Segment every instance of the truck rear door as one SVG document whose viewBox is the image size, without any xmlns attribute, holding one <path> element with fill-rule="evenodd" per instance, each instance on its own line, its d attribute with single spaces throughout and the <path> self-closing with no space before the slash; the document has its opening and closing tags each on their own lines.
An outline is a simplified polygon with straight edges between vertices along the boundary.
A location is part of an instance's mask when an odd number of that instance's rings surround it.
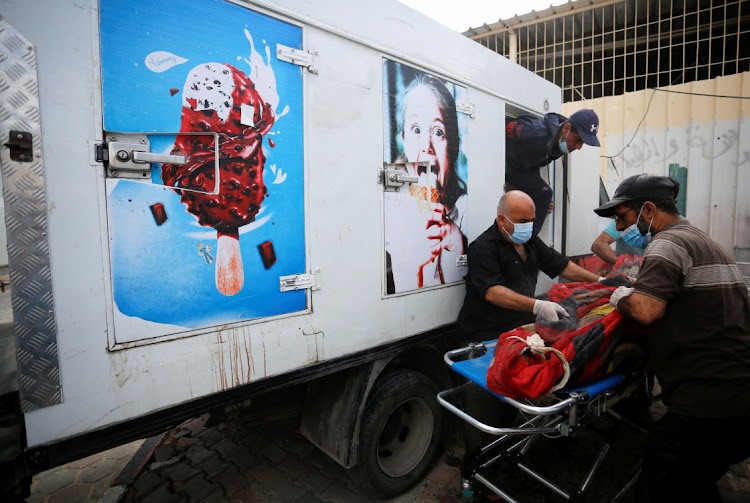
<svg viewBox="0 0 750 503">
<path fill-rule="evenodd" d="M 107 230 L 111 269 L 112 322 L 115 345 L 176 335 L 189 335 L 215 327 L 308 311 L 309 295 L 293 283 L 283 292 L 284 279 L 306 272 L 302 69 L 286 56 L 302 49 L 303 28 L 225 1 L 101 0 L 100 17 L 104 137 L 109 161 L 106 184 Z"/>
</svg>

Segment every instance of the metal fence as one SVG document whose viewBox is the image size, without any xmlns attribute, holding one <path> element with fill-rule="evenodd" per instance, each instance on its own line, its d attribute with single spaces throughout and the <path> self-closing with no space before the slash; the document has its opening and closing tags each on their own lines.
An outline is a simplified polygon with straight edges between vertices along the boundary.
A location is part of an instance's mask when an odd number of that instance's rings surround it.
<svg viewBox="0 0 750 503">
<path fill-rule="evenodd" d="M 750 2 L 743 0 L 580 0 L 469 30 L 463 34 L 483 45 L 507 57 L 563 88 L 563 102 L 618 95 L 631 91 L 709 79 L 750 70 Z"/>
</svg>

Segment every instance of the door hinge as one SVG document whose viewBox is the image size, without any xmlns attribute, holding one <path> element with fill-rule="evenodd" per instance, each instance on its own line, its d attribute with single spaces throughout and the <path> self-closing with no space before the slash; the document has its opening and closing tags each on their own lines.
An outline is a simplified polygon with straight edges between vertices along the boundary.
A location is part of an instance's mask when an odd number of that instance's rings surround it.
<svg viewBox="0 0 750 503">
<path fill-rule="evenodd" d="M 460 102 L 456 104 L 456 108 L 457 112 L 462 113 L 467 115 L 473 119 L 475 111 L 475 106 L 470 103 L 466 103 Z"/>
<path fill-rule="evenodd" d="M 319 53 L 315 52 L 309 52 L 278 44 L 276 46 L 276 51 L 277 59 L 283 61 L 287 62 L 306 68 L 309 73 L 318 75 L 318 70 L 315 64 L 315 57 Z"/>
<path fill-rule="evenodd" d="M 282 292 L 306 289 L 316 291 L 321 289 L 320 278 L 320 268 L 316 268 L 311 270 L 310 274 L 299 274 L 279 277 L 280 285 L 280 291 Z"/>
</svg>

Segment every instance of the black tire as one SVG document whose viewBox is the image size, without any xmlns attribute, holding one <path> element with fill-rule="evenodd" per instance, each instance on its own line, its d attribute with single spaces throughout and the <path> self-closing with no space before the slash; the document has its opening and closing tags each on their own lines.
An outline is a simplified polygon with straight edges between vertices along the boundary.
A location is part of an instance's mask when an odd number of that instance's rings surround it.
<svg viewBox="0 0 750 503">
<path fill-rule="evenodd" d="M 354 468 L 356 477 L 368 494 L 382 498 L 393 496 L 403 492 L 421 480 L 429 468 L 437 452 L 441 436 L 442 420 L 441 410 L 436 398 L 438 389 L 429 378 L 418 372 L 406 369 L 394 369 L 386 372 L 378 378 L 374 385 L 364 412 L 361 426 L 359 464 Z"/>
</svg>

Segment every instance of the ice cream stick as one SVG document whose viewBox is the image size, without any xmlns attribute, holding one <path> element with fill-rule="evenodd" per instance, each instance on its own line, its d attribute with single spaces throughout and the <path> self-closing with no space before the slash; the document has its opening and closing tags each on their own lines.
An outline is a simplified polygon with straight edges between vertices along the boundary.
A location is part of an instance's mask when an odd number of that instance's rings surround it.
<svg viewBox="0 0 750 503">
<path fill-rule="evenodd" d="M 237 294 L 242 288 L 244 281 L 244 275 L 238 233 L 231 234 L 227 234 L 219 232 L 217 246 L 216 269 L 216 287 L 223 295 L 230 296 Z"/>
</svg>

